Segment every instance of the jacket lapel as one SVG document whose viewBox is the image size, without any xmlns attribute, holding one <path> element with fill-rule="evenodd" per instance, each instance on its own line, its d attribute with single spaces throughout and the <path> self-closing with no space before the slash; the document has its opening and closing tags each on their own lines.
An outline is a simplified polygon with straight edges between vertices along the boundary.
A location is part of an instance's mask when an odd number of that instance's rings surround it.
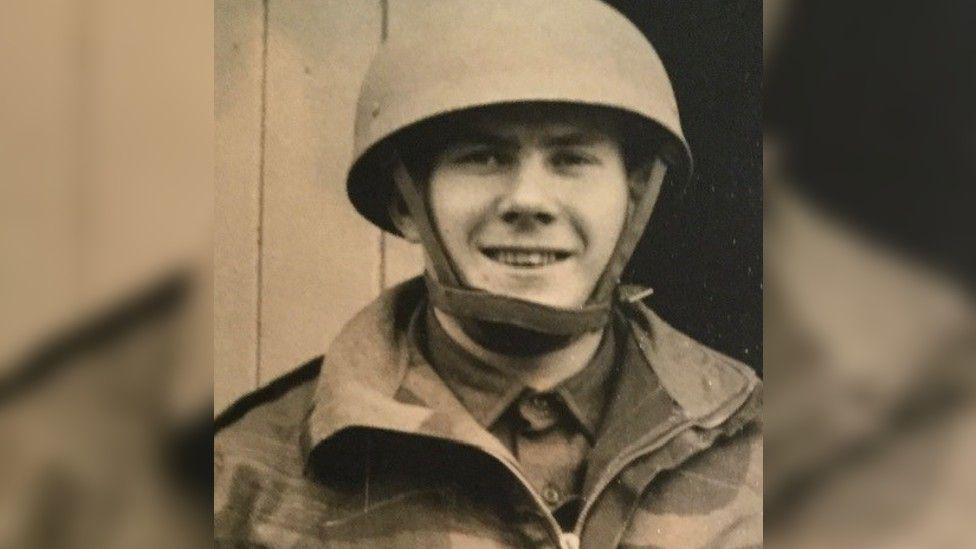
<svg viewBox="0 0 976 549">
<path fill-rule="evenodd" d="M 337 434 L 353 429 L 367 429 L 433 437 L 480 448 L 513 463 L 514 459 L 505 447 L 479 425 L 409 341 L 407 326 L 414 322 L 424 296 L 422 279 L 414 279 L 385 293 L 375 302 L 362 311 L 344 327 L 326 354 L 312 409 L 307 421 L 306 438 L 306 455 L 314 449 L 333 440 Z"/>
</svg>

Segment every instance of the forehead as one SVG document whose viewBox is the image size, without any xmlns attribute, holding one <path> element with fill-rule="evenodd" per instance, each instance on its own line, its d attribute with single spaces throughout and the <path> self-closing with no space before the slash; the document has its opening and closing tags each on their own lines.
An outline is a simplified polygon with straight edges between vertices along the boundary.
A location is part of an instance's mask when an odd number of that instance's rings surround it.
<svg viewBox="0 0 976 549">
<path fill-rule="evenodd" d="M 618 123 L 604 113 L 583 108 L 534 106 L 517 105 L 480 109 L 453 114 L 438 134 L 445 144 L 460 141 L 464 142 L 501 141 L 518 143 L 544 141 L 553 144 L 584 144 L 608 142 L 619 146 L 621 139 L 621 132 Z"/>
</svg>

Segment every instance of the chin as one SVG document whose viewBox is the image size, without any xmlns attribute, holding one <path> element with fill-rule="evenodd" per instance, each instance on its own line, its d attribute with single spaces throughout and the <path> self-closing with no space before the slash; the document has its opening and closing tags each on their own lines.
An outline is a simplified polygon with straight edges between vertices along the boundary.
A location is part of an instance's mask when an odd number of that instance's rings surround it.
<svg viewBox="0 0 976 549">
<path fill-rule="evenodd" d="M 497 294 L 547 306 L 561 308 L 578 308 L 582 306 L 583 301 L 573 296 L 567 295 L 562 292 L 557 293 L 541 291 L 531 291 L 508 289 L 502 289 L 494 290 L 488 289 L 492 293 Z"/>
<path fill-rule="evenodd" d="M 580 285 L 566 282 L 575 279 L 574 270 L 563 264 L 538 270 L 524 269 L 514 269 L 478 262 L 477 268 L 470 270 L 478 274 L 467 279 L 476 281 L 473 286 L 486 292 L 558 308 L 579 308 L 584 304 L 590 292 L 579 291 Z"/>
</svg>

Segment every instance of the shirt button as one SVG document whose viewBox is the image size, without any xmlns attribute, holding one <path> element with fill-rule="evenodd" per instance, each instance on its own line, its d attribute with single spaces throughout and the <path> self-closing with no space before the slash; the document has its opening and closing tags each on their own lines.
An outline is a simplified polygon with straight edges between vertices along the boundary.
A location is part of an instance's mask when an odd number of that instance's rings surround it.
<svg viewBox="0 0 976 549">
<path fill-rule="evenodd" d="M 549 484 L 549 486 L 544 487 L 541 494 L 545 502 L 551 506 L 554 506 L 558 504 L 560 500 L 560 495 L 559 491 L 555 488 Z"/>
<path fill-rule="evenodd" d="M 556 424 L 558 417 L 556 406 L 552 399 L 551 395 L 537 394 L 530 394 L 520 399 L 518 403 L 518 410 L 520 415 L 527 423 L 526 432 L 541 432 L 551 428 Z"/>
<path fill-rule="evenodd" d="M 552 411 L 552 405 L 550 399 L 541 394 L 537 394 L 530 397 L 529 403 L 537 412 L 545 416 L 551 415 Z"/>
</svg>

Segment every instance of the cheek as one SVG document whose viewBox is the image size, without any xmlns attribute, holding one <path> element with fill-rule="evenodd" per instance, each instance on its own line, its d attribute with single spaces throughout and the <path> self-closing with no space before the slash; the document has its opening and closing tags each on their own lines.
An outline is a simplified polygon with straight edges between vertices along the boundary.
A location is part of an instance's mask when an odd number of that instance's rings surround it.
<svg viewBox="0 0 976 549">
<path fill-rule="evenodd" d="M 589 239 L 594 248 L 595 255 L 599 255 L 601 260 L 608 259 L 622 231 L 629 213 L 630 203 L 629 194 L 625 183 L 602 186 L 600 192 L 591 194 L 585 202 L 586 212 L 589 230 Z"/>
<path fill-rule="evenodd" d="M 618 236 L 630 214 L 632 204 L 631 197 L 627 184 L 622 184 L 617 188 L 615 193 L 612 193 L 613 199 L 612 204 L 608 207 L 610 211 L 614 212 L 614 219 L 618 228 L 617 232 Z M 616 240 L 617 236 L 616 234 L 613 239 Z"/>
<path fill-rule="evenodd" d="M 431 179 L 429 192 L 430 210 L 435 225 L 446 245 L 450 246 L 467 239 L 467 235 L 479 221 L 485 208 L 485 204 L 488 200 L 487 194 L 482 191 L 483 187 L 463 178 L 438 176 L 436 173 Z"/>
</svg>

